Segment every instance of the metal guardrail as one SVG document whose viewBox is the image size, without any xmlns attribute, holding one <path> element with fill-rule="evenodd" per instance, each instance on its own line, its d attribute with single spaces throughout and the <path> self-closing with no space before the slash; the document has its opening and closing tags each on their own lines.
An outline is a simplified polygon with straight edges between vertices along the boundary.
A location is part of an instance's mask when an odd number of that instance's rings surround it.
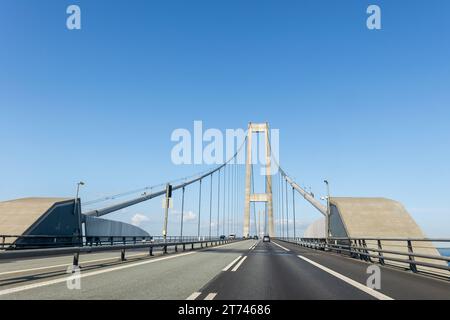
<svg viewBox="0 0 450 320">
<path fill-rule="evenodd" d="M 182 237 L 178 236 L 168 236 L 165 238 L 162 236 L 81 236 L 28 235 L 23 235 L 19 236 L 15 235 L 0 235 L 0 250 L 16 250 L 31 249 L 54 248 L 77 245 L 90 246 L 94 246 L 115 245 L 119 244 L 126 245 L 131 244 L 154 243 L 174 243 L 212 240 L 221 239 L 216 237 L 202 237 L 186 236 Z"/>
<path fill-rule="evenodd" d="M 86 253 L 112 251 L 121 251 L 121 261 L 126 261 L 126 250 L 141 249 L 148 249 L 151 257 L 155 248 L 162 248 L 163 253 L 167 253 L 169 247 L 173 247 L 177 253 L 180 246 L 184 252 L 189 245 L 192 251 L 199 243 L 201 248 L 211 246 L 215 246 L 224 244 L 237 240 L 235 239 L 201 237 L 169 237 L 165 238 L 161 236 L 153 237 L 137 237 L 133 236 L 123 237 L 99 236 L 88 237 L 54 236 L 47 235 L 29 236 L 22 236 L 0 235 L 0 262 L 10 260 L 65 255 L 69 255 L 73 254 L 73 264 L 78 266 L 79 260 L 79 254 Z M 19 244 L 15 242 L 7 242 L 6 239 L 18 239 L 23 238 L 30 241 Z M 34 241 L 42 241 L 47 240 L 42 243 Z M 73 243 L 79 243 L 79 245 L 73 245 Z"/>
<path fill-rule="evenodd" d="M 443 243 L 447 244 L 447 249 L 450 245 L 450 239 L 435 239 L 413 238 L 329 238 L 328 240 L 324 238 L 277 238 L 281 241 L 292 243 L 308 248 L 328 251 L 332 251 L 370 262 L 377 262 L 382 265 L 389 264 L 388 261 L 403 264 L 410 270 L 414 272 L 418 272 L 418 266 L 429 268 L 426 272 L 442 275 L 442 271 L 450 271 L 450 256 L 434 255 L 417 252 L 421 249 L 436 249 L 434 244 L 439 243 Z M 425 259 L 433 261 L 419 261 Z M 437 264 L 442 261 L 447 263 Z M 400 248 L 404 249 L 401 252 Z"/>
</svg>

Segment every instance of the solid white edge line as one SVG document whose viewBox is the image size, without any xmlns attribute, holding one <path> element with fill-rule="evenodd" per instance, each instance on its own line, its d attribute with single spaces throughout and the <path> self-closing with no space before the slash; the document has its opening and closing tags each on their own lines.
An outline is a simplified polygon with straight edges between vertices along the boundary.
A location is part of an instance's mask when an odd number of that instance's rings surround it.
<svg viewBox="0 0 450 320">
<path fill-rule="evenodd" d="M 276 245 L 282 249 L 288 252 L 291 250 L 284 247 L 273 241 L 271 242 Z"/>
<path fill-rule="evenodd" d="M 184 253 L 177 255 L 159 258 L 154 259 L 136 263 L 124 265 L 116 267 L 103 270 L 95 271 L 87 273 L 82 273 L 78 276 L 80 279 L 83 278 L 97 275 L 102 274 L 134 267 L 148 264 L 160 261 L 167 260 L 194 254 L 199 251 Z M 0 296 L 32 289 L 51 285 L 73 280 L 74 276 L 72 274 L 71 276 L 37 283 L 32 284 L 23 286 L 6 289 L 0 291 Z"/>
<path fill-rule="evenodd" d="M 197 299 L 201 294 L 201 292 L 195 292 L 191 294 L 186 300 L 188 301 L 192 301 Z"/>
<path fill-rule="evenodd" d="M 234 260 L 228 265 L 223 269 L 221 270 L 224 272 L 228 271 L 242 256 L 242 255 L 238 257 Z"/>
<path fill-rule="evenodd" d="M 247 258 L 247 256 L 244 256 L 242 260 L 230 271 L 235 272 L 238 270 L 238 269 L 243 263 Z"/>
<path fill-rule="evenodd" d="M 364 285 L 339 273 L 319 264 L 319 263 L 313 261 L 307 258 L 300 255 L 298 255 L 298 257 L 307 262 L 328 273 L 345 282 L 366 293 L 378 299 L 379 300 L 394 300 L 394 299 Z"/>
<path fill-rule="evenodd" d="M 214 300 L 214 299 L 217 295 L 217 293 L 211 293 L 207 295 L 204 300 L 206 301 L 210 301 Z"/>
</svg>

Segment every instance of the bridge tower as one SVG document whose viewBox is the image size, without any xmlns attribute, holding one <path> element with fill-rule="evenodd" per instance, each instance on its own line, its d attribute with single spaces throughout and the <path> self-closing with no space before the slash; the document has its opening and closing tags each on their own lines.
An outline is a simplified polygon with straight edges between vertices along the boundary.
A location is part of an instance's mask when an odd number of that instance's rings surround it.
<svg viewBox="0 0 450 320">
<path fill-rule="evenodd" d="M 272 190 L 271 161 L 271 150 L 269 140 L 269 127 L 268 123 L 249 123 L 248 127 L 246 165 L 245 198 L 244 224 L 243 231 L 243 235 L 247 237 L 250 236 L 250 207 L 252 202 L 265 202 L 268 216 L 268 228 L 269 236 L 275 236 L 274 232 L 273 213 Z M 252 141 L 253 133 L 263 134 L 265 143 L 265 193 L 253 194 L 251 188 L 252 176 Z"/>
</svg>

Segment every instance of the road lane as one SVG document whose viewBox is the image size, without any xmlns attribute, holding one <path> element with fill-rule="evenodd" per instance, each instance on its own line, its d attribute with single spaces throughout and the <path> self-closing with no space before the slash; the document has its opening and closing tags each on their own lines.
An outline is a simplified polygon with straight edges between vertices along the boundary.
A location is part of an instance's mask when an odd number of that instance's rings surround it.
<svg viewBox="0 0 450 320">
<path fill-rule="evenodd" d="M 194 254 L 177 257 L 177 254 L 164 256 L 175 258 L 151 263 L 132 262 L 137 266 L 120 268 L 128 263 L 122 263 L 118 266 L 103 268 L 97 271 L 88 271 L 82 270 L 82 274 L 96 272 L 94 275 L 81 279 L 81 290 L 69 290 L 65 281 L 8 294 L 1 295 L 2 286 L 0 289 L 0 299 L 185 299 L 189 296 L 198 288 L 203 286 L 221 272 L 223 268 L 237 257 L 248 251 L 249 242 L 244 241 L 217 247 L 210 247 L 202 250 L 192 251 Z M 116 270 L 107 272 L 111 268 Z M 67 279 L 66 275 L 61 279 Z"/>
<path fill-rule="evenodd" d="M 107 259 L 103 262 L 83 263 L 81 285 L 81 290 L 68 290 L 66 282 L 67 276 L 65 264 L 55 270 L 37 269 L 33 271 L 13 273 L 19 267 L 29 267 L 40 268 L 50 264 L 72 261 L 70 256 L 26 261 L 23 265 L 18 262 L 14 263 L 14 267 L 0 273 L 0 299 L 188 299 L 194 300 L 217 299 L 223 300 L 264 299 L 268 300 L 281 299 L 293 300 L 300 299 L 369 299 L 381 298 L 363 288 L 369 275 L 365 272 L 370 264 L 362 261 L 327 252 L 309 249 L 277 240 L 267 243 L 249 240 L 216 247 L 210 247 L 202 250 L 188 251 L 194 253 L 184 256 L 180 254 L 157 255 L 153 258 L 135 256 L 126 262 L 118 262 L 118 253 L 101 255 L 86 255 L 85 258 Z M 439 280 L 382 266 L 381 293 L 389 298 L 400 299 L 450 299 L 450 282 Z M 31 285 L 28 289 L 14 292 L 6 290 Z M 146 252 L 131 252 L 127 255 L 141 254 Z M 46 280 L 51 283 L 42 285 Z"/>
<path fill-rule="evenodd" d="M 42 268 L 41 269 L 58 267 L 71 265 L 73 257 L 72 255 L 62 255 L 58 256 L 40 257 L 12 260 L 0 260 L 0 278 L 2 274 L 13 273 L 22 270 Z M 91 261 L 106 260 L 120 260 L 120 250 L 114 250 L 112 251 L 85 253 L 80 254 L 80 264 L 82 265 Z M 148 254 L 148 249 L 127 249 L 126 254 L 126 258 L 133 258 L 140 254 L 144 256 Z M 154 255 L 162 254 L 162 248 L 156 247 L 153 251 Z M 195 244 L 193 248 L 197 249 L 201 248 L 201 244 Z M 175 247 L 168 247 L 169 252 L 173 251 Z"/>
<path fill-rule="evenodd" d="M 420 299 L 441 299 L 450 300 L 450 282 L 447 280 L 436 279 L 425 275 L 416 274 L 393 267 L 383 266 L 376 264 L 380 267 L 381 273 L 381 285 L 380 292 L 394 299 L 407 300 L 411 299 L 415 300 Z M 370 274 L 367 273 L 367 268 L 374 263 L 371 263 L 348 257 L 334 253 L 304 248 L 294 244 L 275 240 L 278 243 L 291 250 L 293 254 L 305 257 L 330 269 L 354 280 L 365 285 Z"/>
<path fill-rule="evenodd" d="M 206 294 L 217 293 L 215 300 L 244 300 L 248 299 L 265 300 L 272 300 L 283 299 L 287 300 L 334 299 L 363 299 L 374 300 L 373 296 L 300 259 L 293 253 L 272 243 L 266 243 L 260 242 L 256 247 L 246 255 L 247 259 L 239 267 L 236 272 L 224 272 L 198 291 L 202 293 L 197 299 L 203 299 Z"/>
</svg>

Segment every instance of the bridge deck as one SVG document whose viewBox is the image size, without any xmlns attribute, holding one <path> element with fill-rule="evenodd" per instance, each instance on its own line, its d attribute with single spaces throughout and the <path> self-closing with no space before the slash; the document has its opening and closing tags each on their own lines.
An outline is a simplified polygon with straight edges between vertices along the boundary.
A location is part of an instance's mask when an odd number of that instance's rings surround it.
<svg viewBox="0 0 450 320">
<path fill-rule="evenodd" d="M 384 298 L 401 299 L 450 299 L 450 283 L 445 281 L 386 267 L 381 267 L 381 290 L 373 291 L 364 288 L 368 277 L 367 271 L 368 263 L 333 254 L 302 248 L 295 245 L 275 241 L 266 243 L 249 240 L 226 245 L 181 253 L 164 255 L 159 254 L 152 258 L 142 257 L 131 257 L 128 262 L 121 263 L 109 253 L 92 256 L 85 256 L 81 262 L 82 267 L 81 290 L 68 290 L 66 283 L 67 278 L 66 269 L 72 257 L 63 257 L 12 262 L 7 264 L 0 264 L 0 299 L 185 299 L 189 297 L 199 299 L 211 298 L 218 299 L 376 299 Z"/>
</svg>

